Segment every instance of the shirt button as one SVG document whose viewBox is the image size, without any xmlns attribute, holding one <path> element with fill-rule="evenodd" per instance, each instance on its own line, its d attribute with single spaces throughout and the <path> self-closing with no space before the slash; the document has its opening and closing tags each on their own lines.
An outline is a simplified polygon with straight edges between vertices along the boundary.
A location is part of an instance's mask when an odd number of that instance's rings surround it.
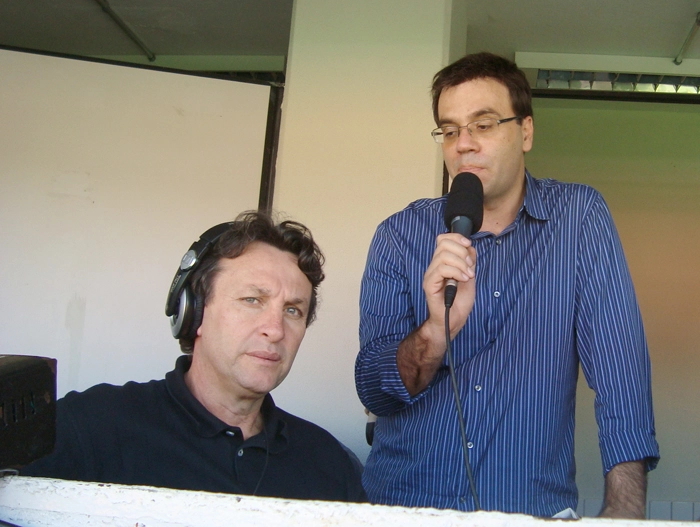
<svg viewBox="0 0 700 527">
<path fill-rule="evenodd" d="M 478 392 L 479 390 L 480 392 L 482 388 L 481 385 L 475 385 L 474 389 Z"/>
<path fill-rule="evenodd" d="M 467 445 L 467 446 L 469 449 L 473 448 L 474 444 L 472 442 L 468 442 Z"/>
<path fill-rule="evenodd" d="M 243 456 L 244 452 L 242 448 L 238 450 L 237 454 L 239 457 Z"/>
<path fill-rule="evenodd" d="M 461 503 L 465 503 L 466 502 L 466 498 L 462 497 L 460 497 L 460 501 Z"/>
<path fill-rule="evenodd" d="M 501 245 L 502 241 L 501 239 L 497 239 L 495 243 L 497 244 L 495 245 Z"/>
<path fill-rule="evenodd" d="M 235 436 L 235 432 L 231 431 L 232 430 L 228 430 L 224 433 L 227 433 L 225 434 L 231 437 L 234 437 Z"/>
<path fill-rule="evenodd" d="M 498 298 L 498 296 L 499 298 L 501 293 L 499 291 L 495 291 L 494 293 L 494 297 Z"/>
</svg>

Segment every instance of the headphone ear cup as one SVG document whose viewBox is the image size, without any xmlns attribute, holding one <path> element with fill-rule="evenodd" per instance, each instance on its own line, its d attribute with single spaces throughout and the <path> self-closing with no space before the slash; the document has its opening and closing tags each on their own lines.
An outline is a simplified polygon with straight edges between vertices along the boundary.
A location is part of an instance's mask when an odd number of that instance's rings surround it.
<svg viewBox="0 0 700 527">
<path fill-rule="evenodd" d="M 189 332 L 188 337 L 194 340 L 197 335 L 197 331 L 201 324 L 203 319 L 204 303 L 203 298 L 199 295 L 194 295 L 193 309 L 192 310 L 193 314 Z"/>
<path fill-rule="evenodd" d="M 170 316 L 171 330 L 174 338 L 179 339 L 188 335 L 193 319 L 196 301 L 189 289 L 186 285 L 181 292 L 178 304 L 178 313 Z"/>
</svg>

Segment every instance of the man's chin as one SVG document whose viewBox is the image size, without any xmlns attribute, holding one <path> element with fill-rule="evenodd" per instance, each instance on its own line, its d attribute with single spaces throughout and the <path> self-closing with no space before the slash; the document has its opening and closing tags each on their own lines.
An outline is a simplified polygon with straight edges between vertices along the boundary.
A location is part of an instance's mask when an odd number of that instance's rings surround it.
<svg viewBox="0 0 700 527">
<path fill-rule="evenodd" d="M 263 397 L 276 388 L 281 382 L 278 376 L 266 375 L 254 375 L 249 378 L 244 387 L 250 392 L 256 396 Z"/>
</svg>

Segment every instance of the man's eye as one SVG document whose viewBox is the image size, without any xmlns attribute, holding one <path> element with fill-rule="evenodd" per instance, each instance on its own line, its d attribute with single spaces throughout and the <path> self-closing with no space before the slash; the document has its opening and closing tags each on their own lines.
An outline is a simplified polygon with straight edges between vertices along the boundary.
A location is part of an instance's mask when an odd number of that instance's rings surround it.
<svg viewBox="0 0 700 527">
<path fill-rule="evenodd" d="M 301 310 L 300 309 L 296 307 L 291 306 L 286 308 L 286 313 L 296 318 L 301 318 L 303 314 Z"/>
<path fill-rule="evenodd" d="M 244 302 L 250 304 L 255 304 L 259 302 L 259 299 L 254 297 L 246 297 L 242 299 L 243 301 Z"/>
<path fill-rule="evenodd" d="M 484 122 L 480 122 L 476 123 L 476 127 L 477 131 L 482 132 L 484 132 L 490 130 L 494 125 L 492 122 L 488 121 Z"/>
<path fill-rule="evenodd" d="M 457 136 L 458 132 L 459 131 L 455 128 L 444 128 L 443 131 L 444 138 L 451 139 Z"/>
</svg>

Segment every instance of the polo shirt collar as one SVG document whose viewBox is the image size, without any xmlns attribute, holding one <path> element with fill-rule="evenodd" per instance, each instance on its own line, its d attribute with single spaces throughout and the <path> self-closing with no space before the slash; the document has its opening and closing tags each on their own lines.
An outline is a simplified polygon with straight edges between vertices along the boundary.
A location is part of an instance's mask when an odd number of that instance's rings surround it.
<svg viewBox="0 0 700 527">
<path fill-rule="evenodd" d="M 175 369 L 165 375 L 165 383 L 168 392 L 176 404 L 187 416 L 192 425 L 194 433 L 202 437 L 213 437 L 219 434 L 224 434 L 228 431 L 239 430 L 222 421 L 208 411 L 191 393 L 185 382 L 185 374 L 190 368 L 192 359 L 191 355 L 182 355 L 177 359 Z M 288 427 L 276 406 L 271 395 L 267 394 L 264 399 L 261 409 L 265 425 L 265 431 L 247 440 L 253 445 L 265 448 L 268 437 L 270 441 L 269 451 L 273 454 L 284 450 L 288 444 Z"/>
</svg>

